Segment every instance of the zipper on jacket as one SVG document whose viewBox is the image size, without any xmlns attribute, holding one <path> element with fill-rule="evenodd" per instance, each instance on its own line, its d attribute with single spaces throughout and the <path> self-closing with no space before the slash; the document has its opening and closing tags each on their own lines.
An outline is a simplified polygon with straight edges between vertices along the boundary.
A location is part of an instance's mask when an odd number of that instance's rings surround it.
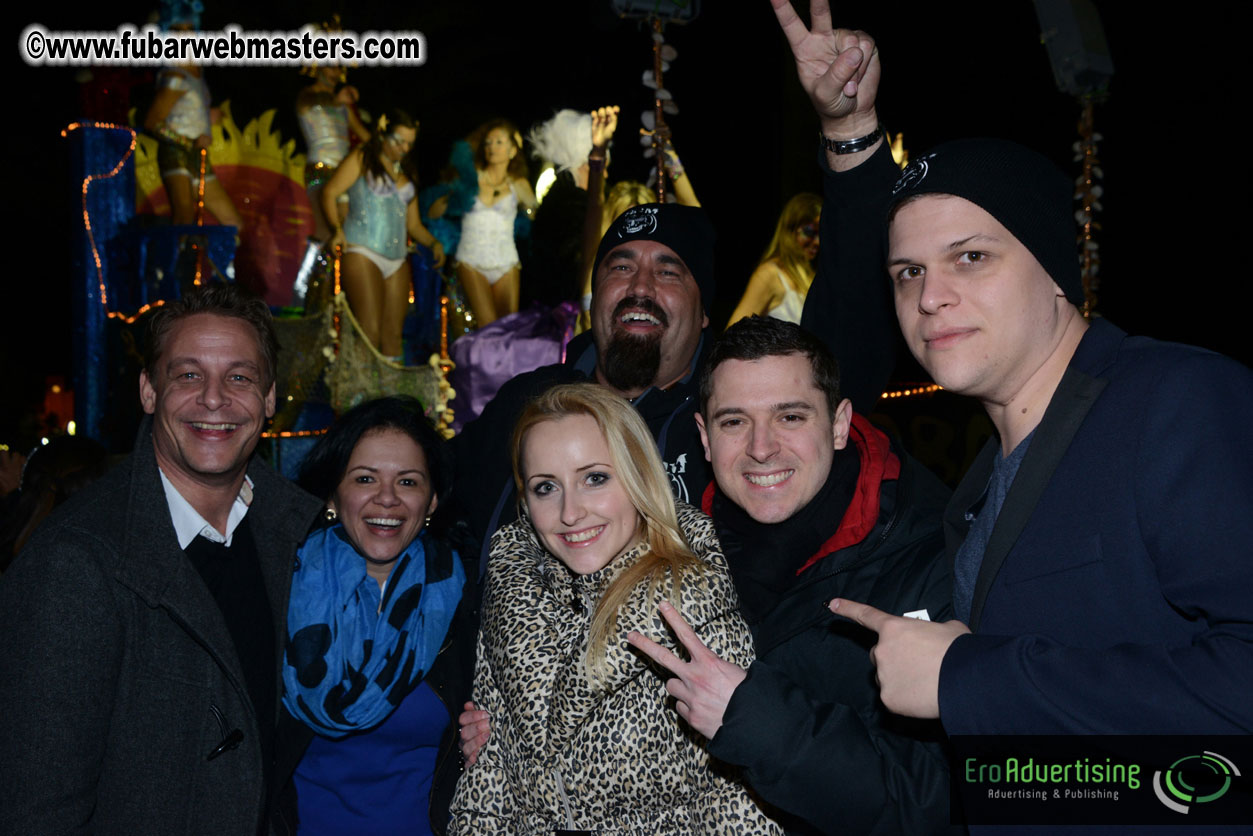
<svg viewBox="0 0 1253 836">
<path fill-rule="evenodd" d="M 566 821 L 566 831 L 574 831 L 574 820 L 569 798 L 565 785 L 559 770 L 555 769 L 552 770 L 555 781 L 558 794 L 565 813 Z"/>
</svg>

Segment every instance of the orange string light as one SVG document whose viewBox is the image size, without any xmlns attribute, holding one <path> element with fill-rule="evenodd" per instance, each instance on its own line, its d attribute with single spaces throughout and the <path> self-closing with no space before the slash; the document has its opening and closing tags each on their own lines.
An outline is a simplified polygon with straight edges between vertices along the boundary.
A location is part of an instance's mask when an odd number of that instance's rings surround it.
<svg viewBox="0 0 1253 836">
<path fill-rule="evenodd" d="M 440 358 L 442 363 L 449 359 L 448 348 L 448 315 L 449 297 L 443 294 L 440 298 Z"/>
<path fill-rule="evenodd" d="M 197 186 L 197 204 L 195 216 L 195 226 L 200 227 L 204 226 L 204 195 L 207 164 L 207 149 L 202 147 L 199 151 L 199 178 Z M 199 287 L 202 283 L 202 278 L 204 271 L 205 251 L 204 242 L 198 242 L 193 245 L 196 252 L 196 259 L 193 285 Z"/>
<path fill-rule="evenodd" d="M 66 137 L 74 130 L 89 128 L 124 131 L 130 134 L 130 143 L 125 153 L 109 172 L 102 174 L 91 174 L 83 179 L 81 187 L 81 197 L 83 221 L 88 237 L 98 278 L 100 301 L 107 317 L 121 319 L 129 324 L 133 322 L 149 309 L 165 304 L 160 300 L 146 305 L 132 316 L 108 310 L 107 290 L 103 276 L 102 260 L 96 243 L 87 205 L 88 190 L 92 182 L 111 178 L 119 174 L 134 152 L 137 144 L 137 133 L 128 126 L 113 123 L 93 122 L 73 122 L 61 131 L 61 136 Z"/>
<path fill-rule="evenodd" d="M 320 436 L 326 434 L 329 428 L 322 428 L 324 429 L 293 431 L 263 431 L 262 437 L 268 439 L 307 438 Z"/>
<path fill-rule="evenodd" d="M 332 321 L 332 327 L 336 335 L 338 335 L 341 327 L 339 310 L 338 306 L 341 289 L 341 263 L 342 251 L 341 247 L 336 246 L 334 250 L 334 254 L 332 266 L 333 280 L 333 298 L 334 311 Z M 338 351 L 338 337 L 336 343 L 336 351 Z"/>
<path fill-rule="evenodd" d="M 881 399 L 894 399 L 933 394 L 944 389 L 941 385 L 933 384 L 925 385 L 892 391 L 886 391 L 881 394 Z"/>
</svg>

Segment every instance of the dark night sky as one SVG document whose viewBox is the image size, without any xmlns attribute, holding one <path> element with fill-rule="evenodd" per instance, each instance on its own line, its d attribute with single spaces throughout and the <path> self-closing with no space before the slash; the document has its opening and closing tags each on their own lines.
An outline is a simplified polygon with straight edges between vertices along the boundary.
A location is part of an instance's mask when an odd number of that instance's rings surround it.
<svg viewBox="0 0 1253 836">
<path fill-rule="evenodd" d="M 1169 23 L 1144 17 L 1142 4 L 1098 3 L 1116 68 L 1110 98 L 1096 110 L 1105 178 L 1100 312 L 1131 332 L 1197 343 L 1252 362 L 1248 333 L 1222 330 L 1216 312 L 1232 304 L 1226 294 L 1231 246 L 1245 231 L 1245 194 L 1249 181 L 1231 159 L 1242 152 L 1232 126 L 1233 105 L 1246 100 L 1247 73 L 1237 47 L 1233 4 L 1204 0 L 1186 5 Z M 634 133 L 650 99 L 638 79 L 651 60 L 647 32 L 608 13 L 608 0 L 564 0 L 541 3 L 464 2 L 296 4 L 206 0 L 205 28 L 288 29 L 341 10 L 348 29 L 418 29 L 426 34 L 430 58 L 422 68 L 354 70 L 352 80 L 371 109 L 399 105 L 423 121 L 417 154 L 424 180 L 430 182 L 454 140 L 490 116 L 505 115 L 525 128 L 560 107 L 624 106 L 611 179 L 644 176 Z M 666 80 L 683 112 L 672 120 L 678 150 L 721 236 L 717 256 L 722 287 L 718 307 L 724 319 L 768 239 L 780 206 L 796 190 L 821 191 L 815 161 L 815 120 L 796 80 L 790 55 L 767 0 L 706 0 L 697 22 L 667 29 L 680 54 Z M 982 0 L 964 3 L 856 3 L 841 23 L 871 31 L 881 46 L 884 68 L 880 113 L 891 131 L 903 131 L 911 153 L 962 135 L 999 135 L 1029 144 L 1069 170 L 1079 105 L 1056 90 L 1031 1 Z M 82 113 L 73 68 L 29 68 L 13 55 L 9 170 L 19 176 L 9 192 L 11 250 L 17 257 L 7 283 L 11 323 L 0 346 L 7 412 L 42 388 L 43 374 L 72 374 L 71 327 L 67 314 L 75 281 L 68 258 L 77 197 L 59 129 Z M 216 102 L 229 97 L 238 124 L 275 107 L 283 136 L 299 136 L 290 105 L 303 80 L 292 69 L 210 68 L 207 75 Z M 151 6 L 131 0 L 85 9 L 24 7 L 12 33 L 35 21 L 52 30 L 107 29 L 124 22 L 143 23 Z"/>
</svg>

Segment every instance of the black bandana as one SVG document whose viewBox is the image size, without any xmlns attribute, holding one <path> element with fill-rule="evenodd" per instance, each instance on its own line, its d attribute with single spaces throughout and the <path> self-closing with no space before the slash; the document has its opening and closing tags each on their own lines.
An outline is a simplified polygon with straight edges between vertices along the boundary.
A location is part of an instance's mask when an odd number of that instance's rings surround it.
<svg viewBox="0 0 1253 836">
<path fill-rule="evenodd" d="M 740 600 L 741 610 L 749 624 L 758 622 L 767 615 L 795 582 L 797 570 L 835 533 L 854 494 L 860 471 L 860 457 L 851 444 L 835 452 L 827 480 L 812 500 L 786 521 L 770 524 L 758 522 L 715 487 L 712 508 L 712 515 Z"/>
</svg>

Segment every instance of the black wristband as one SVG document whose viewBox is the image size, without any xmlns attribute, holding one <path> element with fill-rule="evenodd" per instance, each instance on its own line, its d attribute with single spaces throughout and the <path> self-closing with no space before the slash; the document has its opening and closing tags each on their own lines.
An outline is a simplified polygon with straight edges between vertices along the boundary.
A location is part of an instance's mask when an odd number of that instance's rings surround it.
<svg viewBox="0 0 1253 836">
<path fill-rule="evenodd" d="M 883 124 L 879 123 L 874 132 L 865 136 L 849 140 L 836 140 L 828 138 L 820 132 L 819 136 L 821 148 L 837 155 L 853 154 L 867 150 L 883 137 L 884 133 Z"/>
</svg>

